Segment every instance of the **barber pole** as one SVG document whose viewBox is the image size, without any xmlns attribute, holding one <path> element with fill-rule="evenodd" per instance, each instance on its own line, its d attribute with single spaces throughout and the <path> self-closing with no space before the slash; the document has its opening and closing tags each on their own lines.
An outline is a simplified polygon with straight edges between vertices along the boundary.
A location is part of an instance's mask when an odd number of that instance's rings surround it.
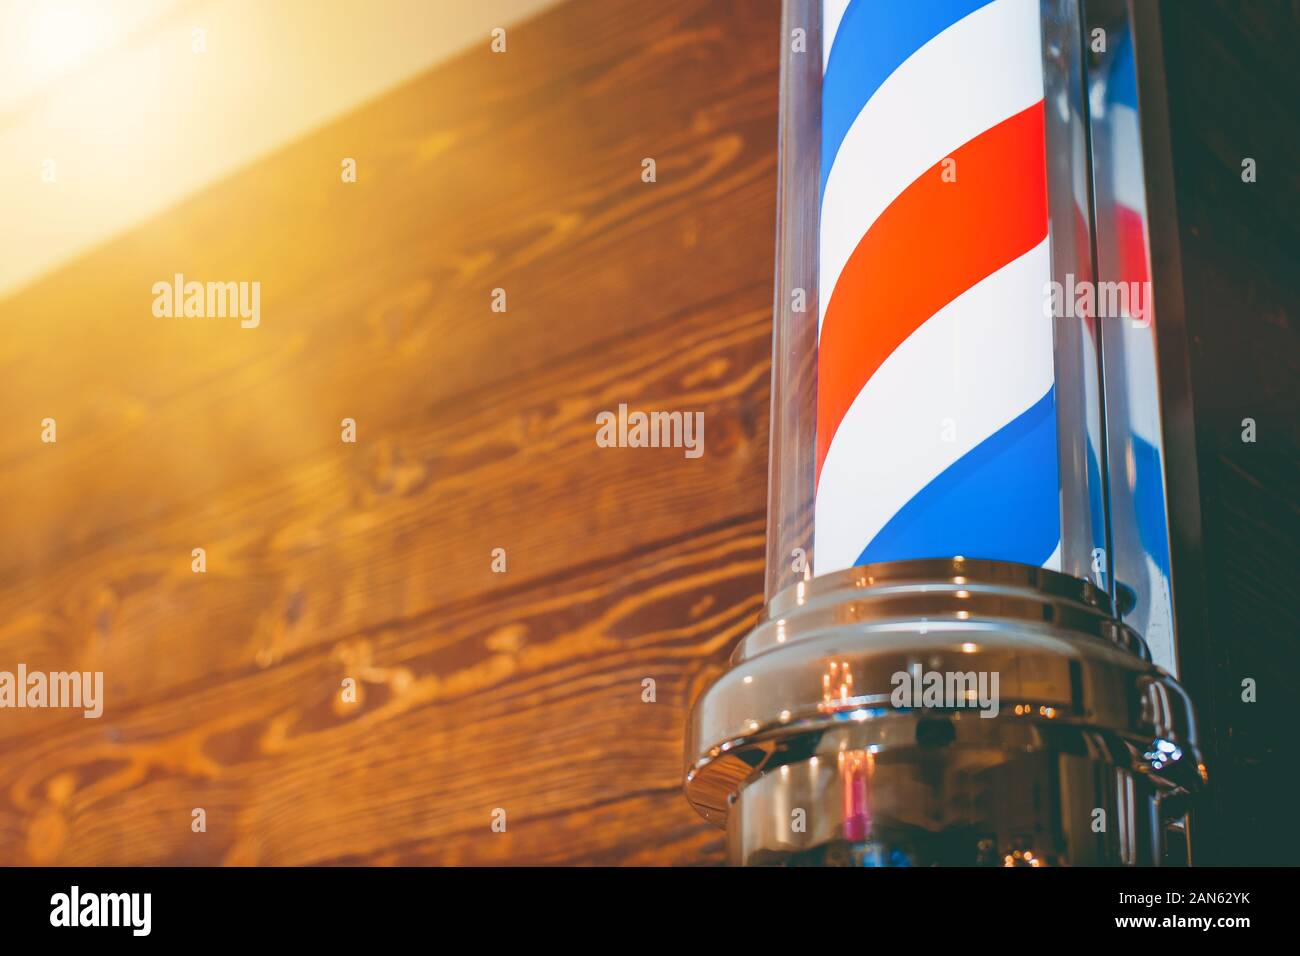
<svg viewBox="0 0 1300 956">
<path fill-rule="evenodd" d="M 817 573 L 882 561 L 963 555 L 1058 567 L 1060 533 L 1051 323 L 1043 317 L 1043 291 L 1050 278 L 1040 26 L 1037 0 L 953 0 L 911 4 L 825 0 L 824 43 L 828 49 L 822 92 L 817 488 L 814 549 Z"/>
<path fill-rule="evenodd" d="M 1053 289 L 1095 289 L 1098 278 L 1137 280 L 1147 237 L 1116 214 L 1142 165 L 1139 128 L 1090 116 L 1087 84 L 1118 61 L 1087 62 L 1084 3 L 1112 4 L 1123 0 L 784 0 L 783 34 L 812 41 L 786 44 L 782 83 L 766 607 L 724 674 L 697 701 L 687 731 L 685 794 L 701 815 L 727 828 L 730 859 L 743 864 L 1054 866 L 1159 864 L 1173 852 L 1169 838 L 1206 782 L 1190 701 L 1171 673 L 1171 641 L 1156 662 L 1138 629 L 1153 620 L 1165 528 L 1143 494 L 1164 493 L 1161 457 L 1143 452 L 1142 438 L 1159 439 L 1150 336 L 1112 344 L 1117 318 L 1049 306 Z M 1129 26 L 1122 16 L 1114 26 L 1118 50 Z"/>
</svg>

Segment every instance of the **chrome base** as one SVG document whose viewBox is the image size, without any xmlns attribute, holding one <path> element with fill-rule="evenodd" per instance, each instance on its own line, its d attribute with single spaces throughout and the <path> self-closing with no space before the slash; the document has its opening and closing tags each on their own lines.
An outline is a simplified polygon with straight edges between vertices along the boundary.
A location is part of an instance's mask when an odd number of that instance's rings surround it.
<svg viewBox="0 0 1300 956">
<path fill-rule="evenodd" d="M 1190 703 L 1177 681 L 1151 663 L 1141 638 L 1112 618 L 1107 597 L 1089 583 L 1042 569 L 998 562 L 955 559 L 885 563 L 819 577 L 776 595 L 755 630 L 736 648 L 731 668 L 700 697 L 688 728 L 686 794 L 703 816 L 727 827 L 730 859 L 741 864 L 935 865 L 1151 865 L 1164 861 L 1169 827 L 1183 825 L 1189 798 L 1206 783 Z M 948 696 L 907 699 L 906 691 L 928 687 L 938 695 L 939 680 Z"/>
</svg>

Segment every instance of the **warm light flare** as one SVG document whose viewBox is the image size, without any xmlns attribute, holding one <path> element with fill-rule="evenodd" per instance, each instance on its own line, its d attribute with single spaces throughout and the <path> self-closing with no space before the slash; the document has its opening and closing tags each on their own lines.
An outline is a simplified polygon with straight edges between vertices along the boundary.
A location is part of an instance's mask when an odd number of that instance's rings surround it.
<svg viewBox="0 0 1300 956">
<path fill-rule="evenodd" d="M 7 46 L 12 57 L 10 68 L 16 72 L 18 82 L 26 81 L 25 85 L 37 86 L 84 62 L 94 52 L 105 47 L 117 37 L 119 31 L 114 25 L 114 4 L 92 0 L 45 0 L 45 2 L 18 5 L 11 19 L 12 34 Z"/>
</svg>

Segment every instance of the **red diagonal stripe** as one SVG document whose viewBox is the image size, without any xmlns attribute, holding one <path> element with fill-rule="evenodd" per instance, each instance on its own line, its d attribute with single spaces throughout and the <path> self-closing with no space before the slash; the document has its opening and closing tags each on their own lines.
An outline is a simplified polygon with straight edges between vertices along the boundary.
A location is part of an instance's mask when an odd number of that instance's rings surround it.
<svg viewBox="0 0 1300 956">
<path fill-rule="evenodd" d="M 860 242 L 835 283 L 821 331 L 818 366 L 817 479 L 832 439 L 854 398 L 890 354 L 929 317 L 966 290 L 1039 244 L 1047 233 L 1047 211 L 1043 105 L 1041 101 L 974 138 L 949 155 L 956 161 L 956 182 L 943 182 L 941 161 L 916 179 L 880 216 Z"/>
</svg>

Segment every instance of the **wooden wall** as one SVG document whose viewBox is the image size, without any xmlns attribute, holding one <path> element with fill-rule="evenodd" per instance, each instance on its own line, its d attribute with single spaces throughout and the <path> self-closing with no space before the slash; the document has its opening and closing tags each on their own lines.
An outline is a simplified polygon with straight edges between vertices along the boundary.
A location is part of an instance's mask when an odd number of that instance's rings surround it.
<svg viewBox="0 0 1300 956">
<path fill-rule="evenodd" d="M 108 696 L 101 720 L 53 710 L 0 711 L 0 864 L 718 863 L 722 835 L 696 818 L 680 794 L 682 724 L 689 705 L 761 607 L 778 55 L 778 5 L 757 0 L 574 0 L 511 32 L 506 56 L 478 48 L 219 184 L 0 303 L 0 668 L 104 670 Z M 1213 639 L 1190 671 L 1215 774 L 1212 811 L 1200 833 L 1212 862 L 1293 862 L 1297 847 L 1287 706 L 1300 679 L 1295 607 L 1298 197 L 1293 3 L 1199 0 L 1163 5 L 1195 395 Z M 262 282 L 262 326 L 151 316 L 152 284 L 174 275 Z M 678 449 L 598 449 L 594 415 L 618 406 L 705 411 L 706 455 L 690 461 Z M 1259 183 L 1240 183 L 1240 158 L 1258 159 Z M 340 158 L 358 159 L 359 183 L 340 183 Z M 1259 704 L 1240 702 L 1241 678 L 1259 680 Z M 357 444 L 340 442 L 341 418 L 357 419 Z M 1239 441 L 1245 416 L 1258 420 L 1258 443 Z M 341 680 L 358 680 L 360 700 L 342 703 Z M 506 548 L 507 573 L 491 572 L 491 549 Z M 45 417 L 57 419 L 57 444 L 40 442 Z M 490 311 L 492 289 L 506 289 L 508 312 Z M 493 809 L 507 810 L 507 832 L 490 831 Z M 196 547 L 207 549 L 207 573 L 190 571 Z M 645 157 L 657 160 L 657 183 L 640 180 Z M 207 832 L 191 832 L 193 809 L 206 810 Z M 642 702 L 643 679 L 656 680 L 656 702 Z"/>
<path fill-rule="evenodd" d="M 1300 5 L 1286 0 L 1168 0 L 1162 6 L 1175 190 L 1181 244 L 1195 422 L 1208 621 L 1203 640 L 1183 648 L 1184 672 L 1207 742 L 1212 788 L 1194 836 L 1200 862 L 1215 864 L 1294 864 L 1300 853 L 1300 824 L 1293 804 L 1300 766 L 1294 731 L 1296 691 L 1300 686 L 1300 619 L 1296 598 L 1300 569 L 1300 201 L 1300 89 L 1295 56 L 1300 42 Z M 1244 158 L 1256 160 L 1256 182 L 1242 182 Z M 1255 421 L 1255 442 L 1242 441 L 1245 419 Z M 1244 680 L 1255 682 L 1255 700 L 1243 700 Z M 1188 476 L 1170 474 L 1171 487 Z"/>
<path fill-rule="evenodd" d="M 510 31 L 506 55 L 478 48 L 205 191 L 0 303 L 0 669 L 103 670 L 108 688 L 101 720 L 57 710 L 0 711 L 0 864 L 718 863 L 722 834 L 697 818 L 680 793 L 683 721 L 692 700 L 760 610 L 762 584 L 779 33 L 777 4 L 741 0 L 575 0 Z M 151 285 L 180 272 L 190 279 L 261 282 L 261 327 L 241 330 L 234 320 L 153 318 Z M 625 402 L 634 408 L 705 412 L 705 451 L 597 448 L 595 415 Z M 341 183 L 341 158 L 357 159 L 359 182 Z M 357 420 L 358 442 L 341 442 L 342 418 Z M 42 419 L 56 419 L 57 443 L 41 443 Z M 359 701 L 342 702 L 343 678 L 359 682 Z M 507 313 L 490 311 L 494 288 L 506 289 Z M 507 572 L 492 573 L 492 549 L 505 548 Z M 206 549 L 206 573 L 192 572 L 192 548 Z M 657 182 L 641 181 L 645 157 L 656 159 Z M 506 833 L 491 831 L 494 809 L 506 809 Z M 205 809 L 207 832 L 192 832 L 193 809 Z M 656 681 L 656 701 L 643 702 L 643 679 Z"/>
</svg>

